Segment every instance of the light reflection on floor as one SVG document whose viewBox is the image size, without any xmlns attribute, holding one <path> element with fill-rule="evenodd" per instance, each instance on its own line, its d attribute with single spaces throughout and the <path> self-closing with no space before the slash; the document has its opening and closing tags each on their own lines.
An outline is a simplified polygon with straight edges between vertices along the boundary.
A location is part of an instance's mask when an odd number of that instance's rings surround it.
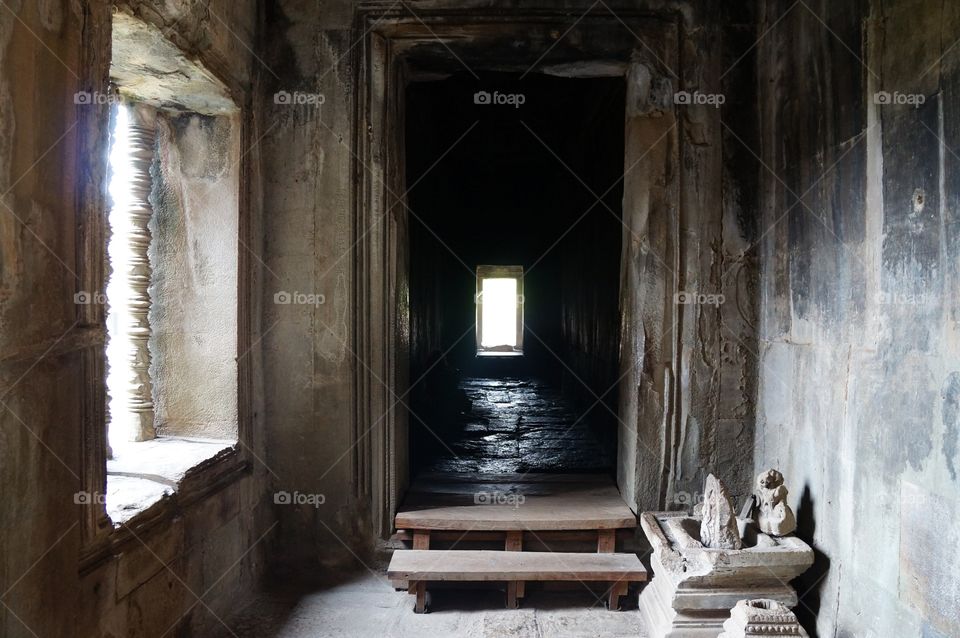
<svg viewBox="0 0 960 638">
<path fill-rule="evenodd" d="M 427 441 L 432 445 L 433 459 L 422 465 L 423 471 L 500 473 L 557 471 L 574 472 L 602 471 L 613 466 L 615 450 L 615 433 L 604 432 L 592 422 L 593 418 L 580 412 L 554 387 L 545 381 L 517 378 L 464 378 L 459 385 L 469 402 L 469 408 L 455 417 L 437 418 L 434 413 L 423 416 L 437 437 L 425 432 L 413 419 L 412 427 L 421 429 L 416 440 Z"/>
</svg>

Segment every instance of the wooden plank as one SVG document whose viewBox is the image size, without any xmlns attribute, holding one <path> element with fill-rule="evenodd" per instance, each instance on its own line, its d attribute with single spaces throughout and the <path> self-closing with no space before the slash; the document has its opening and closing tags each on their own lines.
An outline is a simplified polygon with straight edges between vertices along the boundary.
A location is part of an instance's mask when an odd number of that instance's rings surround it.
<svg viewBox="0 0 960 638">
<path fill-rule="evenodd" d="M 578 530 L 636 528 L 636 518 L 612 484 L 579 486 L 567 483 L 557 483 L 536 493 L 484 491 L 437 494 L 410 493 L 396 516 L 395 525 L 398 529 L 499 531 L 520 530 L 540 531 L 551 530 Z"/>
<path fill-rule="evenodd" d="M 413 538 L 413 548 L 417 550 L 430 550 L 430 545 L 431 535 L 429 531 L 415 531 Z M 411 581 L 408 585 L 408 593 L 412 594 L 417 593 L 417 583 Z"/>
<path fill-rule="evenodd" d="M 509 609 L 518 609 L 519 607 L 518 581 L 511 581 L 507 583 L 506 606 Z"/>
<path fill-rule="evenodd" d="M 577 508 L 564 508 L 562 504 L 558 503 L 553 506 L 528 505 L 520 511 L 512 507 L 501 509 L 497 506 L 485 506 L 481 512 L 479 508 L 459 507 L 436 508 L 414 512 L 398 512 L 395 525 L 410 529 L 458 531 L 474 530 L 479 531 L 507 531 L 511 530 L 550 531 L 565 531 L 634 528 L 637 520 L 626 506 L 605 507 L 601 505 Z"/>
<path fill-rule="evenodd" d="M 426 584 L 423 580 L 412 584 L 415 589 L 416 598 L 415 607 L 415 613 L 426 613 Z"/>
<path fill-rule="evenodd" d="M 596 530 L 543 530 L 536 532 L 524 532 L 523 537 L 523 542 L 525 546 L 530 543 L 570 541 L 581 541 L 592 542 L 596 541 L 598 536 Z M 440 530 L 431 532 L 431 542 L 484 541 L 505 541 L 507 531 L 487 531 L 479 532 L 451 530 L 447 531 Z M 390 541 L 413 542 L 415 534 L 413 530 L 399 530 L 391 536 Z M 619 542 L 627 542 L 633 538 L 633 532 L 626 529 L 613 530 Z"/>
<path fill-rule="evenodd" d="M 624 581 L 618 581 L 620 582 L 613 583 L 609 590 L 608 595 L 607 608 L 612 611 L 617 611 L 621 610 L 620 603 L 620 598 L 628 593 L 628 582 Z"/>
<path fill-rule="evenodd" d="M 506 551 L 522 551 L 523 547 L 523 532 L 519 531 L 509 531 L 506 533 L 505 548 Z M 515 598 L 523 598 L 525 595 L 525 585 L 524 581 L 514 581 L 508 585 L 508 607 L 513 608 L 517 608 L 516 603 L 511 607 L 510 602 L 511 590 Z"/>
<path fill-rule="evenodd" d="M 420 530 L 414 532 L 413 545 L 413 549 L 422 550 L 426 550 L 430 549 L 430 545 L 431 535 L 429 531 L 418 531 Z"/>
<path fill-rule="evenodd" d="M 556 581 L 569 580 L 592 581 L 646 581 L 647 572 L 635 554 L 615 554 L 495 551 L 475 550 L 396 550 L 393 555 L 387 573 L 388 579 L 419 581 Z"/>
<path fill-rule="evenodd" d="M 616 535 L 614 530 L 600 530 L 598 533 L 598 538 L 597 553 L 611 553 L 615 552 Z"/>
</svg>

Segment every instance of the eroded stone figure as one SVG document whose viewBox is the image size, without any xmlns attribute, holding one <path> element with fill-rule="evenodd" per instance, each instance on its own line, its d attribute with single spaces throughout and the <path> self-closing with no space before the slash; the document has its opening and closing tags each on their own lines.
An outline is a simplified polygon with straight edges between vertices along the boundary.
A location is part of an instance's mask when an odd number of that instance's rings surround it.
<svg viewBox="0 0 960 638">
<path fill-rule="evenodd" d="M 711 473 L 707 478 L 705 483 L 700 532 L 700 540 L 704 547 L 715 549 L 742 549 L 742 544 L 734 512 L 732 500 L 725 485 Z"/>
<path fill-rule="evenodd" d="M 796 517 L 787 502 L 788 489 L 784 486 L 783 474 L 774 469 L 770 469 L 758 475 L 755 497 L 754 519 L 760 531 L 773 536 L 784 536 L 793 532 L 796 528 Z"/>
</svg>

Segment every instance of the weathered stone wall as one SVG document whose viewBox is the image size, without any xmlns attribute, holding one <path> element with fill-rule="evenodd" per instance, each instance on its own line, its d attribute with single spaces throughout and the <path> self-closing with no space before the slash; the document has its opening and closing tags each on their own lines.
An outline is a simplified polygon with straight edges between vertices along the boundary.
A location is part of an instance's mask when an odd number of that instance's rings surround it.
<svg viewBox="0 0 960 638">
<path fill-rule="evenodd" d="M 98 560 L 80 565 L 85 507 L 74 500 L 85 475 L 81 436 L 85 396 L 83 360 L 102 350 L 103 325 L 77 325 L 78 310 L 73 297 L 80 287 L 80 248 L 77 244 L 78 200 L 95 205 L 89 194 L 106 192 L 108 130 L 105 105 L 74 103 L 75 91 L 107 92 L 110 5 L 104 1 L 7 2 L 0 14 L 0 367 L 0 636 L 156 636 L 172 626 L 206 636 L 262 574 L 264 547 L 254 543 L 269 528 L 272 506 L 264 496 L 266 470 L 253 459 L 254 469 L 200 500 L 178 499 L 165 515 L 134 528 Z M 222 77 L 239 105 L 247 104 L 254 64 L 250 51 L 257 22 L 253 3 L 218 0 L 207 4 L 193 2 L 133 3 L 146 19 L 162 27 L 185 51 Z M 256 218 L 257 151 L 247 147 L 243 172 L 251 185 L 247 212 Z M 262 456 L 260 435 L 244 444 Z"/>
<path fill-rule="evenodd" d="M 803 597 L 797 615 L 821 636 L 954 636 L 960 634 L 958 532 L 958 351 L 957 328 L 960 272 L 957 215 L 960 187 L 956 149 L 960 147 L 960 48 L 953 46 L 960 35 L 960 5 L 931 1 L 765 2 L 759 29 L 771 28 L 759 46 L 757 58 L 762 105 L 761 170 L 761 304 L 756 470 L 774 466 L 784 473 L 798 517 L 798 534 L 815 546 L 816 566 L 796 584 Z"/>
<path fill-rule="evenodd" d="M 628 89 L 624 191 L 624 237 L 621 283 L 620 415 L 622 422 L 618 483 L 626 499 L 638 509 L 689 508 L 700 497 L 706 475 L 714 471 L 726 481 L 735 497 L 744 495 L 748 484 L 753 426 L 755 365 L 748 356 L 754 336 L 756 311 L 750 293 L 756 279 L 755 252 L 749 239 L 756 233 L 754 178 L 757 163 L 741 150 L 738 140 L 756 137 L 755 96 L 752 60 L 755 29 L 751 5 L 705 4 L 684 12 L 676 27 L 677 53 L 665 52 L 668 71 L 662 71 L 641 53 L 636 86 L 649 85 L 652 93 L 668 82 L 668 90 L 703 96 L 700 103 L 676 106 L 672 94 L 663 113 L 650 108 L 647 96 Z M 647 80 L 643 76 L 655 68 L 660 75 Z M 665 133 L 665 118 L 674 128 Z"/>
<path fill-rule="evenodd" d="M 239 181 L 241 145 L 239 117 L 190 114 L 158 118 L 158 159 L 154 164 L 152 270 L 152 298 L 177 300 L 173 303 L 156 305 L 151 310 L 151 377 L 154 382 L 155 425 L 159 434 L 231 439 L 237 436 L 237 297 Z"/>
<path fill-rule="evenodd" d="M 307 574 L 320 575 L 319 564 L 349 555 L 344 546 L 369 545 L 372 541 L 365 504 L 356 492 L 353 408 L 354 353 L 352 349 L 353 264 L 354 254 L 351 173 L 356 143 L 352 129 L 354 101 L 353 68 L 355 35 L 353 31 L 351 2 L 320 3 L 286 0 L 266 3 L 266 44 L 261 72 L 265 90 L 257 97 L 263 103 L 264 165 L 275 167 L 265 172 L 264 197 L 267 274 L 264 283 L 265 410 L 268 417 L 271 443 L 265 461 L 275 470 L 274 481 L 278 489 L 305 494 L 323 494 L 323 506 L 291 505 L 278 509 L 285 549 L 277 558 L 278 570 L 293 566 Z M 311 103 L 273 99 L 281 91 L 317 96 Z M 281 294 L 288 293 L 298 303 L 276 304 Z"/>
</svg>

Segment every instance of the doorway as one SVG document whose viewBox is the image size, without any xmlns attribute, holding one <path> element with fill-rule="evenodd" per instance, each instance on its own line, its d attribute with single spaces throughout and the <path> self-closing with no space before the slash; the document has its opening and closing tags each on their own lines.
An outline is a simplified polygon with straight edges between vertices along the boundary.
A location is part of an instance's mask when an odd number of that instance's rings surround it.
<svg viewBox="0 0 960 638">
<path fill-rule="evenodd" d="M 415 159 L 406 139 L 415 121 L 429 112 L 442 119 L 456 114 L 416 109 L 409 90 L 441 89 L 442 83 L 473 82 L 466 97 L 475 108 L 522 109 L 534 103 L 511 98 L 510 81 L 522 84 L 570 80 L 621 83 L 623 118 L 616 121 L 624 151 L 616 158 L 622 202 L 612 192 L 596 191 L 596 197 L 622 213 L 622 244 L 611 252 L 620 259 L 618 316 L 617 397 L 616 487 L 633 512 L 662 507 L 675 464 L 674 443 L 682 417 L 676 389 L 686 382 L 679 352 L 681 337 L 696 325 L 683 320 L 683 307 L 670 301 L 686 279 L 675 274 L 690 265 L 681 249 L 682 211 L 694 220 L 708 201 L 679 197 L 685 179 L 714 175 L 712 156 L 687 142 L 672 102 L 676 86 L 686 86 L 680 52 L 682 16 L 676 13 L 654 15 L 640 10 L 598 11 L 573 23 L 567 11 L 519 11 L 508 16 L 484 12 L 426 13 L 413 20 L 372 6 L 360 13 L 358 23 L 368 30 L 362 47 L 358 47 L 356 119 L 353 130 L 353 213 L 355 241 L 352 295 L 358 301 L 352 311 L 352 350 L 356 357 L 351 441 L 353 486 L 357 498 L 369 499 L 371 526 L 382 539 L 394 532 L 396 516 L 411 487 L 410 426 L 417 421 L 410 412 L 417 379 L 409 377 L 423 351 L 417 351 L 414 321 L 411 253 L 419 248 L 410 238 L 417 214 L 411 204 L 421 186 L 407 177 L 424 174 L 405 165 Z M 597 354 L 604 333 L 576 330 L 582 341 L 577 352 L 553 360 L 582 361 L 573 368 L 588 382 L 608 369 Z M 527 337 L 519 361 L 508 363 L 498 356 L 475 362 L 475 344 L 465 344 L 472 362 L 486 367 L 527 365 L 538 359 Z M 572 166 L 583 180 L 600 166 L 583 152 Z M 585 384 L 564 384 L 565 367 L 560 363 L 549 371 L 569 397 Z M 556 190 L 577 179 L 558 162 Z M 466 262 L 471 289 L 476 287 L 475 268 L 489 261 Z M 562 323 L 593 321 L 589 310 L 579 317 L 563 316 Z M 584 149 L 596 143 L 592 131 L 580 129 Z M 461 128 L 443 150 L 456 154 Z M 425 135 L 449 132 L 441 119 Z M 526 297 L 536 293 L 534 280 L 524 277 Z M 560 142 L 537 133 L 554 151 Z M 571 271 L 584 266 L 569 260 L 562 267 Z M 613 400 L 613 394 L 604 394 L 596 407 Z M 468 302 L 467 316 L 475 317 L 475 308 Z M 431 172 L 449 164 L 444 157 Z M 585 207 L 594 204 L 584 190 Z M 685 165 L 681 156 L 693 152 Z"/>
<path fill-rule="evenodd" d="M 409 453 L 412 477 L 419 472 L 536 473 L 613 473 L 617 452 L 617 392 L 619 337 L 619 288 L 622 221 L 625 78 L 571 78 L 534 74 L 489 72 L 476 74 L 460 73 L 438 80 L 409 82 L 405 95 L 405 162 L 409 204 L 410 378 Z"/>
</svg>

